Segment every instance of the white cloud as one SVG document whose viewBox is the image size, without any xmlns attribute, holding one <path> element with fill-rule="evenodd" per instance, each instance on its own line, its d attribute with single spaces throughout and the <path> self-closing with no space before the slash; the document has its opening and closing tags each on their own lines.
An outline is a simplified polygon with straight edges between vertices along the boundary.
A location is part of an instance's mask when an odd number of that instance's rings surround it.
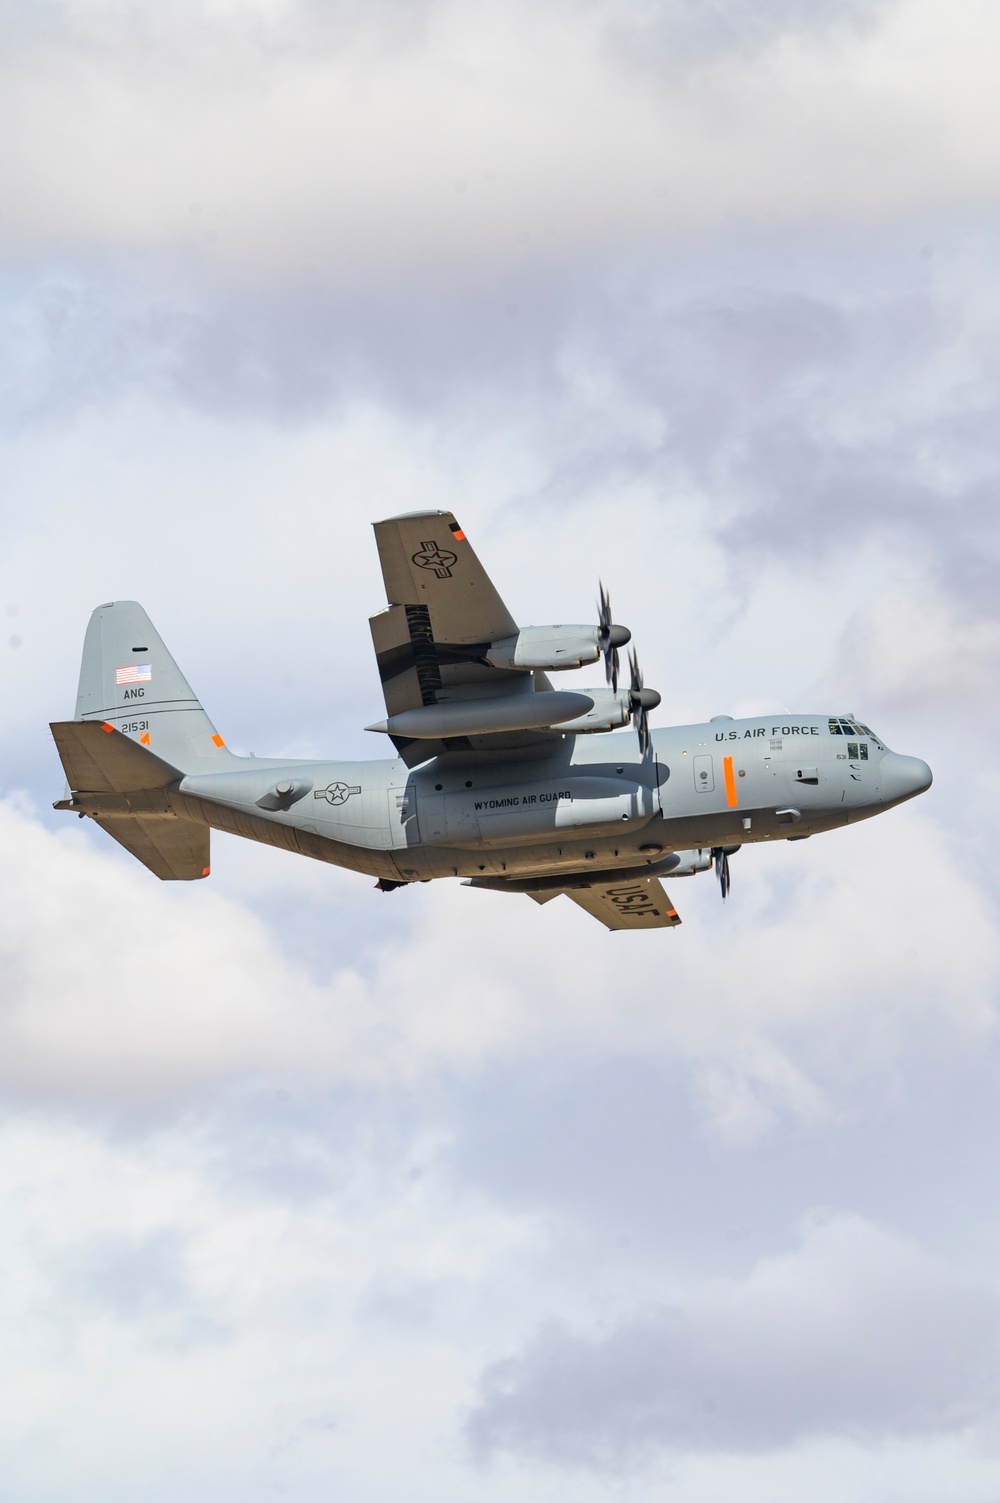
<svg viewBox="0 0 1000 1503">
<path fill-rule="evenodd" d="M 908 0 L 872 11 L 865 24 L 812 28 L 788 10 L 741 47 L 746 11 L 716 25 L 706 55 L 691 54 L 681 35 L 691 16 L 687 6 L 638 12 L 629 5 L 427 5 L 410 18 L 399 7 L 347 8 L 186 6 L 143 19 L 119 7 L 55 8 L 35 31 L 14 30 L 4 79 L 2 129 L 20 148 L 5 155 L 1 178 L 11 256 L 85 250 L 182 251 L 230 273 L 299 273 L 306 262 L 351 285 L 421 271 L 478 278 L 522 261 L 599 255 L 628 243 L 751 223 L 905 214 L 961 198 L 996 201 L 991 148 L 998 112 L 988 60 L 995 42 L 995 18 L 972 0 L 945 8 L 934 0 Z"/>
<path fill-rule="evenodd" d="M 259 1106 L 248 1145 L 237 1127 L 179 1125 L 136 1141 L 104 1141 L 90 1130 L 51 1122 L 7 1121 L 0 1128 L 0 1234 L 5 1274 L 0 1300 L 6 1337 L 0 1360 L 5 1491 L 19 1497 L 123 1500 L 139 1491 L 157 1502 L 207 1489 L 220 1499 L 241 1498 L 260 1487 L 318 1499 L 335 1473 L 354 1497 L 371 1488 L 396 1497 L 414 1464 L 436 1470 L 447 1498 L 460 1496 L 461 1470 L 441 1457 L 476 1360 L 475 1344 L 466 1333 L 470 1315 L 485 1332 L 493 1325 L 477 1291 L 492 1279 L 504 1285 L 532 1234 L 470 1196 L 461 1204 L 408 1177 L 393 1145 L 330 1142 L 314 1131 L 312 1149 L 322 1161 L 326 1181 L 309 1196 L 285 1179 L 266 1192 L 249 1171 L 262 1147 L 291 1165 L 298 1135 L 293 1119 L 265 1121 Z M 372 1286 L 407 1276 L 419 1301 L 422 1284 L 436 1287 L 437 1320 L 429 1329 L 376 1321 L 370 1311 Z M 380 1443 L 388 1410 L 395 1445 Z"/>
<path fill-rule="evenodd" d="M 895 1078 L 901 1056 L 916 1046 L 951 1070 L 993 1038 L 998 938 L 974 886 L 940 856 L 935 881 L 936 928 L 916 936 L 911 925 L 912 885 L 897 874 L 915 868 L 930 839 L 942 850 L 941 834 L 916 821 L 875 837 L 853 830 L 797 859 L 794 888 L 790 853 L 747 850 L 733 863 L 739 896 L 721 914 L 709 885 L 675 884 L 686 922 L 666 950 L 659 936 L 634 938 L 627 986 L 620 975 L 620 938 L 606 935 L 563 899 L 541 910 L 524 900 L 442 884 L 386 899 L 362 879 L 330 870 L 284 893 L 274 870 L 273 932 L 244 904 L 204 883 L 188 888 L 159 884 L 123 853 L 94 847 L 77 826 L 52 835 L 8 802 L 2 812 L 8 863 L 2 914 L 5 984 L 0 1019 L 2 1074 L 12 1090 L 137 1105 L 243 1076 L 408 1085 L 455 1070 L 468 1072 L 557 1049 L 586 1056 L 602 1052 L 686 1061 L 693 1070 L 709 1128 L 725 1142 L 748 1142 L 786 1118 L 812 1122 L 839 1115 L 856 1092 Z M 331 903 L 342 910 L 339 933 L 356 935 L 351 949 L 302 966 L 281 942 L 281 915 L 305 905 L 317 925 Z M 357 935 L 377 933 L 380 945 L 362 964 Z M 839 1047 L 845 1029 L 858 1037 L 847 1059 Z M 588 963 L 582 970 L 574 956 L 585 933 Z"/>
<path fill-rule="evenodd" d="M 1000 620 L 987 618 L 924 582 L 909 594 L 887 593 L 860 610 L 847 627 L 835 673 L 841 684 L 849 683 L 859 696 L 892 704 L 895 708 L 933 704 L 938 715 L 967 714 L 971 706 L 984 719 L 992 714 L 992 691 L 1000 672 Z"/>
<path fill-rule="evenodd" d="M 6 1489 L 39 1500 L 239 1498 L 280 1485 L 302 1503 L 343 1495 L 396 1501 L 416 1477 L 434 1499 L 563 1503 L 567 1477 L 536 1459 L 575 1446 L 581 1405 L 619 1364 L 594 1444 L 624 1458 L 611 1483 L 625 1500 L 905 1497 L 915 1503 L 994 1502 L 998 1489 L 988 1441 L 953 1428 L 994 1406 L 994 1376 L 975 1367 L 996 1299 L 963 1271 L 994 1265 L 993 1164 L 998 942 L 989 757 L 995 659 L 996 288 L 993 19 L 969 2 L 548 5 L 192 3 L 142 12 L 114 3 L 8 9 L 0 127 L 19 148 L 4 155 L 3 494 L 3 786 L 56 798 L 62 781 L 44 722 L 70 712 L 86 613 L 113 595 L 141 598 L 230 740 L 259 752 L 373 755 L 378 689 L 364 617 L 383 601 L 369 521 L 418 506 L 454 506 L 518 617 L 572 619 L 591 609 L 601 572 L 664 700 L 658 723 L 796 704 L 856 709 L 900 750 L 929 757 L 937 781 L 920 802 L 819 841 L 743 851 L 726 910 L 709 878 L 672 885 L 685 925 L 673 935 L 608 936 L 563 898 L 545 907 L 441 883 L 384 897 L 353 875 L 217 836 L 210 883 L 163 887 L 94 829 L 10 798 L 0 809 L 0 1200 Z M 483 1364 L 514 1350 L 512 1408 L 493 1411 L 494 1468 L 473 1476 L 455 1441 Z M 839 1209 L 782 1256 L 788 1225 L 820 1199 Z M 645 1362 L 681 1390 L 667 1424 L 643 1384 Z M 529 1415 L 513 1402 L 565 1357 L 570 1370 Z M 634 1453 L 668 1433 L 666 1469 L 632 1476 Z M 578 1503 L 604 1503 L 610 1476 L 584 1471 L 571 1482 Z M 715 1413 L 686 1407 L 691 1376 L 716 1383 Z M 531 1344 L 547 1317 L 572 1334 Z M 690 1339 L 662 1353 L 663 1321 Z"/>
</svg>

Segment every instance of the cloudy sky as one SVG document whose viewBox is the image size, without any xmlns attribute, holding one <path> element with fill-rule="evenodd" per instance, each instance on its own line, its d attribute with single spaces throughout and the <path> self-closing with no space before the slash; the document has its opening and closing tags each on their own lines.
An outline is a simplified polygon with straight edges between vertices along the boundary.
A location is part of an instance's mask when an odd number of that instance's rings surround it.
<svg viewBox="0 0 1000 1503">
<path fill-rule="evenodd" d="M 0 1493 L 13 1503 L 295 1502 L 740 1503 L 994 1503 L 1000 1492 L 1000 1108 L 997 744 L 1000 352 L 1000 13 L 982 0 L 197 0 L 150 8 L 115 0 L 6 0 L 0 10 L 0 425 L 0 650 L 7 710 L 0 723 Z M 546 907 L 441 883 L 385 897 L 366 879 L 216 835 L 210 883 L 162 886 L 94 827 L 51 811 L 63 782 L 46 723 L 71 714 L 88 611 L 112 597 L 141 599 L 230 744 L 259 754 L 377 755 L 362 727 L 382 713 L 366 618 L 384 603 L 370 522 L 403 510 L 453 508 L 519 621 L 590 620 L 600 573 L 662 699 L 658 723 L 789 708 L 855 713 L 936 772 L 931 793 L 870 823 L 805 844 L 743 851 L 725 909 L 710 878 L 674 883 L 681 930 L 613 937 L 563 899 Z"/>
</svg>

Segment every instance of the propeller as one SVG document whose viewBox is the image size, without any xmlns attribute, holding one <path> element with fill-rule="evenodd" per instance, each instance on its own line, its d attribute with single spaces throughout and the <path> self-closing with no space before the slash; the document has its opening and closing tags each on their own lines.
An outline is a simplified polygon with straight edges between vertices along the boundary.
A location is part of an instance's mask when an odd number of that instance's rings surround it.
<svg viewBox="0 0 1000 1503">
<path fill-rule="evenodd" d="M 721 847 L 717 847 L 712 849 L 715 874 L 719 881 L 722 897 L 724 902 L 729 892 L 731 883 L 730 879 L 729 856 L 727 849 Z"/>
<path fill-rule="evenodd" d="M 617 693 L 620 664 L 618 648 L 625 645 L 630 639 L 631 635 L 629 629 L 613 624 L 609 596 L 603 587 L 603 583 L 599 582 L 599 633 L 598 644 L 605 661 L 606 682 L 612 686 L 613 692 Z"/>
<path fill-rule="evenodd" d="M 648 720 L 648 712 L 660 704 L 661 696 L 657 691 L 645 688 L 636 652 L 632 649 L 629 655 L 631 677 L 629 692 L 629 704 L 633 723 L 638 735 L 641 755 L 645 757 L 649 751 L 650 739 Z"/>
</svg>

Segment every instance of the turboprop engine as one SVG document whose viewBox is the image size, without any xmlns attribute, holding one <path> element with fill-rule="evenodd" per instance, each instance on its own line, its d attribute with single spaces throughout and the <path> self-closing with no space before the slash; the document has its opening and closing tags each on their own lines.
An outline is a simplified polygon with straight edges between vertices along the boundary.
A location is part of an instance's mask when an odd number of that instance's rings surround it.
<svg viewBox="0 0 1000 1503">
<path fill-rule="evenodd" d="M 673 877 L 687 876 L 710 870 L 713 860 L 712 851 L 708 849 L 696 849 L 676 852 L 656 864 L 659 873 Z"/>
<path fill-rule="evenodd" d="M 629 656 L 630 678 L 628 687 L 619 689 L 619 649 L 631 640 L 630 630 L 612 622 L 609 597 L 601 585 L 597 624 L 530 626 L 485 645 L 460 643 L 449 646 L 449 668 L 455 659 L 504 670 L 504 678 L 487 697 L 477 697 L 472 681 L 455 689 L 449 681 L 436 683 L 429 702 L 402 709 L 365 729 L 413 741 L 507 734 L 533 730 L 551 730 L 561 734 L 600 733 L 617 729 L 631 723 L 635 726 L 644 758 L 650 749 L 648 712 L 660 703 L 659 692 L 645 688 L 634 649 Z M 607 687 L 573 691 L 553 690 L 545 679 L 531 681 L 534 673 L 575 669 L 604 657 Z M 378 651 L 385 653 L 399 646 L 387 621 L 398 606 L 371 618 Z M 509 677 L 510 669 L 524 676 L 520 681 Z"/>
<path fill-rule="evenodd" d="M 612 624 L 606 633 L 598 626 L 576 625 L 551 625 L 522 628 L 516 635 L 492 643 L 484 657 L 491 666 L 507 669 L 554 671 L 577 668 L 598 661 L 605 648 L 606 637 L 612 647 L 624 646 L 632 637 L 627 628 Z"/>
</svg>

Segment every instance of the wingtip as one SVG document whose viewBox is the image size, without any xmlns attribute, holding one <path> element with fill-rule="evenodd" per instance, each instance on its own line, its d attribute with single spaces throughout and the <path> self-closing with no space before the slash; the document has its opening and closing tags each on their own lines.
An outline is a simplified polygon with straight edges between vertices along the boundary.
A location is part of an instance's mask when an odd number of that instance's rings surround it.
<svg viewBox="0 0 1000 1503">
<path fill-rule="evenodd" d="M 374 527 L 392 522 L 425 518 L 437 518 L 452 515 L 448 511 L 437 509 L 427 509 L 396 515 L 379 520 L 372 524 Z"/>
</svg>

